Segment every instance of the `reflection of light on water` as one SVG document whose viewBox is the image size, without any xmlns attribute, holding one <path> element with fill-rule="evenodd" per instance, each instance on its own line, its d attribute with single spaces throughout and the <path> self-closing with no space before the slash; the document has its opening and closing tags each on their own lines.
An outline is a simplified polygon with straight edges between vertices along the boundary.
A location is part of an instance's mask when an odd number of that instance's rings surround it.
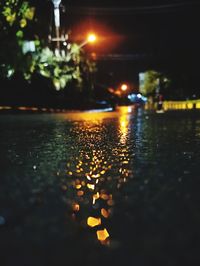
<svg viewBox="0 0 200 266">
<path fill-rule="evenodd" d="M 128 132 L 129 120 L 127 116 L 128 115 L 123 115 L 119 117 L 119 123 L 120 139 L 120 143 L 122 144 L 126 144 L 128 136 Z"/>
<path fill-rule="evenodd" d="M 95 201 L 98 200 L 100 196 L 99 197 L 99 192 L 95 193 L 97 194 L 93 194 L 93 203 L 92 201 L 93 205 L 97 202 Z"/>
<path fill-rule="evenodd" d="M 132 106 L 121 106 L 117 108 L 117 111 L 121 114 L 128 114 L 133 112 L 134 111 L 134 107 Z"/>
<path fill-rule="evenodd" d="M 131 106 L 121 106 L 118 110 L 120 115 L 119 116 L 119 123 L 120 143 L 124 145 L 125 144 L 127 143 L 129 127 L 129 112 L 130 114 L 133 110 Z"/>
<path fill-rule="evenodd" d="M 109 213 L 106 209 L 102 208 L 101 210 L 101 214 L 104 218 L 108 218 L 109 217 Z"/>
<path fill-rule="evenodd" d="M 99 241 L 105 241 L 109 236 L 109 234 L 106 228 L 102 229 L 104 230 L 98 230 L 97 233 L 97 237 Z"/>
<path fill-rule="evenodd" d="M 89 122 L 93 124 L 97 123 L 100 124 L 102 123 L 104 119 L 113 118 L 113 117 L 117 117 L 117 112 L 96 112 L 92 113 L 88 112 L 76 112 L 72 113 L 68 113 L 64 114 L 64 115 L 67 120 L 76 121 L 80 121 Z"/>
<path fill-rule="evenodd" d="M 64 185 L 69 193 L 65 194 L 66 200 L 70 207 L 72 212 L 72 219 L 82 225 L 88 226 L 92 232 L 94 232 L 97 239 L 102 245 L 109 245 L 111 237 L 110 230 L 107 226 L 107 220 L 112 218 L 113 209 L 115 205 L 115 193 L 118 194 L 118 190 L 127 182 L 131 174 L 130 165 L 130 160 L 128 147 L 129 127 L 129 112 L 133 112 L 131 107 L 120 107 L 117 112 L 109 113 L 77 113 L 70 115 L 70 119 L 75 119 L 74 126 L 72 133 L 76 136 L 78 141 L 77 146 L 78 153 L 71 160 L 66 163 L 66 179 Z M 108 132 L 104 122 L 108 118 L 113 118 L 118 127 L 118 132 L 114 134 L 115 140 L 103 140 Z"/>
<path fill-rule="evenodd" d="M 77 203 L 73 203 L 72 206 L 73 211 L 78 212 L 80 209 L 80 205 Z"/>
<path fill-rule="evenodd" d="M 106 157 L 101 150 L 97 150 L 93 147 L 92 151 L 81 151 L 80 157 L 76 157 L 76 161 L 66 164 L 67 168 L 66 171 L 68 178 L 68 182 L 67 186 L 65 185 L 72 194 L 70 195 L 74 195 L 70 205 L 71 205 L 72 215 L 72 219 L 75 220 L 80 219 L 77 217 L 85 217 L 84 220 L 80 221 L 81 225 L 86 223 L 89 228 L 94 228 L 96 235 L 97 239 L 101 244 L 105 245 L 109 245 L 109 237 L 108 229 L 105 228 L 105 220 L 111 217 L 114 202 L 112 194 L 107 191 L 108 188 L 107 185 L 108 180 L 112 181 L 108 178 L 112 165 L 108 162 L 109 157 Z M 89 208 L 89 212 L 85 211 Z M 104 186 L 107 189 L 103 189 Z M 79 214 L 81 211 L 81 215 Z"/>
<path fill-rule="evenodd" d="M 127 150 L 124 148 L 120 150 L 119 156 L 120 160 L 119 165 L 119 176 L 116 181 L 112 176 L 110 171 L 113 165 L 109 163 L 109 157 L 103 156 L 102 151 L 93 149 L 91 152 L 86 151 L 84 157 L 82 152 L 81 158 L 77 158 L 77 162 L 74 162 L 73 169 L 69 163 L 67 163 L 67 170 L 68 182 L 66 187 L 71 195 L 74 195 L 71 201 L 72 219 L 77 222 L 82 217 L 79 224 L 85 224 L 95 232 L 97 240 L 103 245 L 110 245 L 110 233 L 106 225 L 106 220 L 112 218 L 113 208 L 115 203 L 113 198 L 113 194 L 109 192 L 121 187 L 127 180 L 129 173 L 126 167 L 127 167 L 129 160 L 126 154 Z M 83 172 L 77 173 L 77 171 L 81 167 Z M 114 188 L 113 186 L 117 180 L 117 183 Z"/>
<path fill-rule="evenodd" d="M 87 222 L 88 226 L 93 227 L 100 225 L 101 225 L 101 218 L 89 217 L 88 216 Z"/>
</svg>

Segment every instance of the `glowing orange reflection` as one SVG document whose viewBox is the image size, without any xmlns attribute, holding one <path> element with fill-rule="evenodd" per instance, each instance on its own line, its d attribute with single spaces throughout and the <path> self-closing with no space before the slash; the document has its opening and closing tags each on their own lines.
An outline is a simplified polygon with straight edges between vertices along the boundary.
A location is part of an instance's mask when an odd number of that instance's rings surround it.
<svg viewBox="0 0 200 266">
<path fill-rule="evenodd" d="M 96 113 L 75 113 L 69 115 L 75 126 L 73 130 L 77 135 L 82 148 L 77 155 L 65 164 L 66 168 L 65 170 L 66 176 L 65 184 L 62 184 L 62 191 L 66 197 L 74 197 L 65 202 L 70 202 L 70 210 L 74 212 L 72 218 L 77 221 L 82 225 L 87 224 L 101 243 L 102 244 L 109 244 L 111 238 L 109 230 L 106 230 L 108 219 L 112 219 L 112 215 L 118 189 L 122 187 L 128 180 L 131 172 L 130 167 L 130 160 L 128 147 L 129 131 L 129 113 L 133 110 L 129 107 L 125 106 L 119 108 L 118 112 Z M 104 130 L 107 129 L 104 121 L 111 118 L 114 119 L 118 125 L 118 130 L 115 134 L 117 142 L 116 147 L 108 152 L 105 146 L 102 146 L 102 140 L 101 138 L 104 134 Z M 68 114 L 66 114 L 66 118 L 68 121 Z M 91 228 L 97 227 L 95 231 Z M 59 178 L 62 178 L 60 174 Z"/>
<path fill-rule="evenodd" d="M 78 212 L 80 209 L 80 205 L 77 203 L 73 203 L 72 206 L 73 211 L 74 211 Z"/>
<path fill-rule="evenodd" d="M 106 228 L 102 229 L 104 230 L 98 230 L 97 233 L 97 237 L 99 241 L 105 241 L 109 236 L 109 234 Z"/>
<path fill-rule="evenodd" d="M 121 117 L 120 115 L 119 122 L 120 138 L 120 143 L 122 144 L 126 144 L 127 139 L 128 135 L 128 129 L 129 121 L 127 116 L 126 115 L 122 115 Z"/>
<path fill-rule="evenodd" d="M 109 213 L 106 209 L 102 208 L 101 210 L 101 214 L 104 218 L 108 218 L 109 217 Z"/>
</svg>

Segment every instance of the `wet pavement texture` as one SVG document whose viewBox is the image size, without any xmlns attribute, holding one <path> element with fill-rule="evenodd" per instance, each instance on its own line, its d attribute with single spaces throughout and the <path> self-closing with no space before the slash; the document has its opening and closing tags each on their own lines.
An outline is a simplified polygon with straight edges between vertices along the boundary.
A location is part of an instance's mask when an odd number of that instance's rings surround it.
<svg viewBox="0 0 200 266">
<path fill-rule="evenodd" d="M 101 113 L 86 113 L 50 114 L 0 115 L 0 245 L 0 266 L 20 265 L 25 266 L 109 265 L 161 266 L 200 265 L 200 198 L 199 191 L 200 165 L 200 114 L 195 114 L 180 112 L 170 112 L 162 114 L 149 113 L 140 109 L 136 111 L 126 106 L 115 112 Z"/>
</svg>

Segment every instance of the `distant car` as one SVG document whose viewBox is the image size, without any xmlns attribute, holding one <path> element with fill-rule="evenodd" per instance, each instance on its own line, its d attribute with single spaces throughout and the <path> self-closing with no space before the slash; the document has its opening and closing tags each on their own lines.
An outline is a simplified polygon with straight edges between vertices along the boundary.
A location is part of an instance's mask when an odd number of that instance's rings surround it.
<svg viewBox="0 0 200 266">
<path fill-rule="evenodd" d="M 137 94 L 132 94 L 128 95 L 128 99 L 129 99 L 131 103 L 140 104 L 144 104 L 147 100 L 147 98 L 141 94 L 139 93 Z"/>
</svg>

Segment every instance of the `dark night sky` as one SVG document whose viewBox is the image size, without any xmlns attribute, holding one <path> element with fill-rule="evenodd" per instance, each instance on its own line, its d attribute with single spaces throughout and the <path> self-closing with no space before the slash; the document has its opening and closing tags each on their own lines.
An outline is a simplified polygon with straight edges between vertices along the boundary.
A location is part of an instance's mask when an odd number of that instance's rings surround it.
<svg viewBox="0 0 200 266">
<path fill-rule="evenodd" d="M 187 1 L 177 1 L 173 0 L 169 1 L 146 1 L 117 1 L 117 4 L 112 1 L 82 1 L 74 0 L 70 2 L 69 0 L 65 1 L 61 1 L 66 8 L 66 12 L 63 16 L 63 22 L 77 33 L 81 34 L 84 30 L 92 28 L 98 32 L 100 29 L 100 34 L 105 37 L 104 42 L 100 43 L 102 45 L 101 50 L 104 51 L 108 50 L 112 52 L 133 53 L 137 52 L 142 53 L 158 53 L 164 50 L 170 51 L 184 50 L 188 49 L 192 50 L 199 47 L 199 26 L 200 2 Z M 112 43 L 110 39 L 113 35 L 116 39 L 114 39 L 115 45 L 112 45 L 112 49 L 108 49 L 109 44 L 106 38 Z M 102 48 L 106 46 L 106 50 Z"/>
<path fill-rule="evenodd" d="M 121 78 L 128 79 L 139 71 L 151 68 L 155 68 L 184 74 L 188 72 L 198 74 L 198 67 L 200 60 L 200 32 L 199 28 L 200 22 L 200 1 L 186 0 L 135 0 L 131 1 L 125 0 L 112 1 L 98 0 L 93 1 L 79 0 L 62 0 L 61 17 L 62 28 L 67 30 L 72 29 L 71 39 L 81 42 L 85 37 L 87 30 L 94 30 L 100 37 L 99 41 L 92 47 L 84 47 L 90 52 L 96 52 L 97 56 L 100 60 L 100 67 L 106 71 L 112 72 L 121 73 Z"/>
</svg>

